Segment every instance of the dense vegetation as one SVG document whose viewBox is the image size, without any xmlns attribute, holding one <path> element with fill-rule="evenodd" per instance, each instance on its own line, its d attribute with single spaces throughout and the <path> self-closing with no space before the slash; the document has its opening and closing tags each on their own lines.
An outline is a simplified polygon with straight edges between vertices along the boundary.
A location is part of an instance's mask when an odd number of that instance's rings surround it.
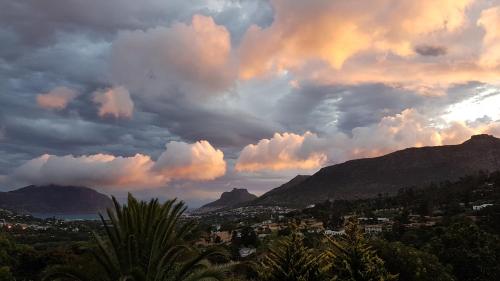
<svg viewBox="0 0 500 281">
<path fill-rule="evenodd" d="M 289 226 L 260 239 L 248 225 L 237 234 L 233 232 L 230 243 L 220 243 L 217 249 L 196 244 L 207 231 L 205 225 L 181 218 L 186 206 L 174 200 L 161 204 L 156 200 L 141 202 L 129 197 L 127 204 L 122 206 L 116 202 L 103 224 L 89 223 L 89 235 L 66 233 L 62 231 L 45 233 L 40 243 L 33 235 L 17 235 L 13 230 L 0 232 L 0 281 L 27 280 L 132 280 L 303 280 L 332 280 L 477 281 L 500 280 L 500 173 L 482 173 L 454 182 L 446 182 L 421 188 L 414 187 L 403 189 L 395 196 L 380 195 L 372 199 L 324 202 L 312 208 L 288 215 Z M 319 219 L 330 229 L 344 229 L 345 236 L 329 236 L 297 227 L 302 219 L 311 217 Z M 365 235 L 358 219 L 375 220 L 383 216 L 394 222 L 390 228 L 378 235 Z M 244 258 L 237 254 L 241 247 L 256 247 L 257 253 Z M 494 204 L 474 211 L 472 205 Z M 222 227 L 229 229 L 237 226 L 231 222 Z"/>
</svg>

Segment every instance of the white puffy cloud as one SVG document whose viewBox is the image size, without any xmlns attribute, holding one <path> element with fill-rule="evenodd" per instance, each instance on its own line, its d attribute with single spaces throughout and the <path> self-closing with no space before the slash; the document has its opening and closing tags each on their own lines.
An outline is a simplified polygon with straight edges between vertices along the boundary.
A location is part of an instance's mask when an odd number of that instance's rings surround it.
<svg viewBox="0 0 500 281">
<path fill-rule="evenodd" d="M 130 96 L 129 91 L 124 87 L 120 86 L 96 91 L 93 95 L 93 101 L 99 105 L 99 116 L 103 117 L 108 115 L 117 118 L 131 118 L 133 113 L 134 104 Z"/>
<path fill-rule="evenodd" d="M 48 109 L 60 110 L 66 108 L 67 104 L 73 100 L 79 94 L 73 90 L 63 86 L 60 87 L 57 87 L 50 91 L 46 93 L 38 94 L 36 98 L 38 105 L 43 108 Z"/>
<path fill-rule="evenodd" d="M 325 152 L 317 151 L 318 137 L 310 132 L 307 132 L 302 135 L 291 133 L 277 133 L 270 139 L 262 139 L 256 144 L 247 145 L 241 152 L 236 164 L 235 169 L 239 171 L 275 170 L 274 171 L 293 169 L 302 169 L 307 170 L 319 168 L 327 159 Z"/>
<path fill-rule="evenodd" d="M 19 167 L 14 172 L 14 177 L 29 183 L 36 184 L 84 185 L 85 186 L 124 186 L 149 184 L 153 184 L 157 185 L 161 182 L 155 177 L 151 178 L 149 174 L 149 170 L 154 163 L 149 156 L 140 154 L 130 157 L 116 157 L 112 155 L 106 154 L 85 155 L 76 157 L 72 155 L 58 156 L 45 154 L 37 158 L 31 160 Z"/>
<path fill-rule="evenodd" d="M 226 164 L 224 160 L 224 155 L 222 151 L 212 147 L 208 141 L 199 141 L 193 144 L 189 144 L 182 142 L 171 142 L 167 144 L 166 149 L 160 156 L 154 166 L 154 170 L 169 178 L 175 179 L 206 180 L 212 180 L 225 174 L 226 168 Z"/>
<path fill-rule="evenodd" d="M 10 177 L 16 180 L 32 184 L 44 184 L 77 185 L 103 187 L 156 187 L 164 185 L 173 180 L 185 180 L 200 181 L 211 180 L 224 175 L 226 170 L 226 165 L 222 151 L 215 149 L 206 140 L 191 144 L 180 142 L 171 142 L 166 145 L 166 151 L 162 153 L 157 162 L 153 161 L 149 155 L 138 154 L 128 157 L 124 157 L 107 154 L 100 154 L 76 156 L 71 155 L 59 156 L 46 154 L 28 161 L 14 170 Z"/>
</svg>

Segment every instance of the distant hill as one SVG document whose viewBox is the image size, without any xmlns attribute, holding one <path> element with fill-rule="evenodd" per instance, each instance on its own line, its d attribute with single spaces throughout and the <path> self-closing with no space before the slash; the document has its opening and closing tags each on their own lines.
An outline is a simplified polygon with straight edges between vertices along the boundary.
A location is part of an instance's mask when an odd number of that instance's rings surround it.
<svg viewBox="0 0 500 281">
<path fill-rule="evenodd" d="M 329 199 L 343 199 L 366 198 L 386 193 L 393 194 L 403 187 L 420 186 L 433 182 L 440 182 L 448 180 L 456 180 L 463 176 L 473 174 L 481 170 L 491 172 L 500 170 L 500 139 L 487 135 L 477 135 L 462 144 L 416 148 L 410 148 L 398 151 L 379 157 L 353 160 L 323 168 L 312 176 L 297 176 L 289 182 L 264 194 L 250 203 L 254 205 L 278 205 L 298 207 L 302 207 Z"/>
<path fill-rule="evenodd" d="M 109 197 L 94 190 L 86 187 L 49 185 L 45 186 L 34 186 L 33 185 L 8 192 L 0 192 L 0 208 L 13 210 L 21 212 L 34 213 L 78 214 L 90 214 L 105 210 L 108 207 L 112 206 L 112 202 Z"/>
<path fill-rule="evenodd" d="M 235 188 L 231 191 L 222 193 L 220 199 L 207 204 L 198 209 L 198 212 L 205 212 L 212 211 L 220 209 L 234 207 L 243 203 L 251 201 L 257 198 L 257 196 L 248 192 L 247 189 L 241 189 Z"/>
</svg>

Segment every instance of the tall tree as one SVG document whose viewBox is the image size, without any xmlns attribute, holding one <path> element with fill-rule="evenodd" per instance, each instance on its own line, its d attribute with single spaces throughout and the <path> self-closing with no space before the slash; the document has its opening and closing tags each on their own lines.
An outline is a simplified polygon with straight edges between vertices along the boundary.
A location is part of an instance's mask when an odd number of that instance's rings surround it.
<svg viewBox="0 0 500 281">
<path fill-rule="evenodd" d="M 314 250 L 306 247 L 303 242 L 303 236 L 297 230 L 292 230 L 291 234 L 279 240 L 272 246 L 267 254 L 258 266 L 258 271 L 261 276 L 259 280 L 268 281 L 315 281 L 324 280 L 321 267 L 321 263 L 322 255 L 318 255 Z"/>
<path fill-rule="evenodd" d="M 391 274 L 385 269 L 383 260 L 377 256 L 375 250 L 373 250 L 364 237 L 363 231 L 359 225 L 356 217 L 352 217 L 346 222 L 345 229 L 345 235 L 338 239 L 332 239 L 328 237 L 331 247 L 326 251 L 326 255 L 330 261 L 329 267 L 329 271 L 332 276 L 333 280 L 352 281 L 384 281 L 397 280 L 397 276 Z"/>
<path fill-rule="evenodd" d="M 451 272 L 451 267 L 447 267 L 440 263 L 439 258 L 428 252 L 422 251 L 410 246 L 405 245 L 400 242 L 389 242 L 381 239 L 374 242 L 374 246 L 377 250 L 378 255 L 384 260 L 385 266 L 391 273 L 397 273 L 400 280 L 409 281 L 454 281 L 455 279 Z"/>
</svg>

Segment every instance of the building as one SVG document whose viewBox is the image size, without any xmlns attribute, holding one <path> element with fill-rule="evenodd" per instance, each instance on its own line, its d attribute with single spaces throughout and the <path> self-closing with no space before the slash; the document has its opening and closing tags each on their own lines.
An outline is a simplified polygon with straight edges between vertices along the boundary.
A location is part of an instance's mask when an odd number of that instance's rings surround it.
<svg viewBox="0 0 500 281">
<path fill-rule="evenodd" d="M 365 233 L 370 234 L 378 234 L 384 231 L 384 225 L 380 224 L 375 224 L 373 225 L 365 225 L 364 228 Z"/>
<path fill-rule="evenodd" d="M 340 236 L 345 235 L 345 230 L 342 230 L 344 229 L 338 231 L 332 230 L 327 229 L 327 230 L 324 231 L 324 234 L 330 236 Z"/>
<path fill-rule="evenodd" d="M 493 206 L 493 204 L 482 204 L 480 205 L 475 205 L 472 207 L 474 211 L 478 211 L 484 208 L 491 206 Z"/>
<path fill-rule="evenodd" d="M 241 248 L 240 250 L 239 248 L 239 253 L 240 257 L 244 258 L 250 256 L 252 254 L 256 253 L 256 249 L 254 248 Z"/>
</svg>

